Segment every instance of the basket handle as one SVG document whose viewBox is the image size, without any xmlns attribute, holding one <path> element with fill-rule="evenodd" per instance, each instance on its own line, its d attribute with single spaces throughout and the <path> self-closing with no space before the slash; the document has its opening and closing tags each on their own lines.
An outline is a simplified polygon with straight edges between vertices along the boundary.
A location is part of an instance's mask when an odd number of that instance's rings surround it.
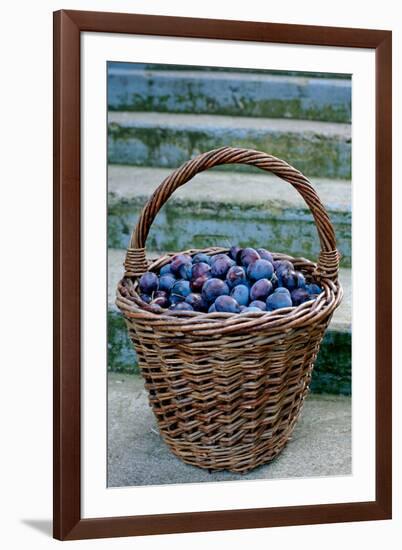
<svg viewBox="0 0 402 550">
<path fill-rule="evenodd" d="M 289 183 L 299 192 L 310 209 L 317 227 L 321 248 L 317 264 L 316 277 L 337 281 L 339 266 L 339 253 L 336 247 L 336 241 L 333 227 L 325 208 L 308 179 L 300 172 L 282 160 L 263 152 L 243 148 L 223 147 L 198 155 L 193 159 L 186 162 L 167 177 L 154 192 L 143 208 L 135 228 L 132 234 L 124 265 L 126 270 L 125 275 L 129 277 L 142 275 L 148 268 L 145 252 L 145 244 L 151 226 L 158 212 L 175 190 L 187 182 L 198 173 L 218 165 L 227 164 L 244 164 L 251 165 L 266 171 L 271 172 Z"/>
</svg>

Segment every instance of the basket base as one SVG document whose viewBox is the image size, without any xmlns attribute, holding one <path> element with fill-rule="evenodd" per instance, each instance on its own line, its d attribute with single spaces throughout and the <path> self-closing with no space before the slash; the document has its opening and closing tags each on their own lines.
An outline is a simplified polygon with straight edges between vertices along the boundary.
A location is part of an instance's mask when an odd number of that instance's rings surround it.
<svg viewBox="0 0 402 550">
<path fill-rule="evenodd" d="M 213 448 L 199 445 L 195 445 L 187 442 L 180 442 L 163 434 L 161 434 L 165 442 L 176 457 L 177 457 L 187 464 L 208 470 L 209 472 L 225 470 L 234 473 L 240 473 L 244 474 L 258 467 L 273 461 L 282 451 L 290 439 L 297 421 L 301 413 L 302 407 L 300 407 L 298 414 L 293 417 L 292 421 L 285 429 L 271 437 L 257 441 L 251 444 L 241 444 L 228 447 L 217 447 Z"/>
</svg>

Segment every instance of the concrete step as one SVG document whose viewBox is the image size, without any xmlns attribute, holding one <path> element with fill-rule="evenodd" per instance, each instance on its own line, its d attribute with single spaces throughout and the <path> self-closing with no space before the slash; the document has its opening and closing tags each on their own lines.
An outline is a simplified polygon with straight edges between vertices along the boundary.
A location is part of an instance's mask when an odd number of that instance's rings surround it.
<svg viewBox="0 0 402 550">
<path fill-rule="evenodd" d="M 344 297 L 340 306 L 335 312 L 329 328 L 326 333 L 316 363 L 311 387 L 311 391 L 350 395 L 351 389 L 351 269 L 341 269 L 340 278 L 344 291 Z M 131 343 L 128 338 L 124 321 L 114 302 L 117 284 L 123 274 L 123 263 L 125 255 L 125 250 L 108 249 L 108 367 L 109 371 L 132 373 L 138 372 L 137 359 Z M 150 252 L 148 257 L 157 257 L 157 253 Z"/>
<path fill-rule="evenodd" d="M 148 239 L 148 248 L 155 250 L 181 250 L 193 247 L 226 246 L 230 243 L 238 243 L 242 246 L 260 246 L 265 242 L 268 248 L 314 259 L 318 256 L 319 244 L 316 228 L 311 214 L 303 200 L 291 185 L 270 174 L 259 171 L 251 173 L 217 172 L 209 170 L 196 176 L 192 181 L 176 191 L 154 220 Z M 114 248 L 127 248 L 131 232 L 146 201 L 171 170 L 158 168 L 141 168 L 117 165 L 110 165 L 108 176 L 108 246 Z M 312 181 L 330 216 L 335 228 L 343 266 L 349 266 L 351 255 L 351 186 L 349 180 L 329 180 L 318 178 Z"/>
<path fill-rule="evenodd" d="M 351 128 L 349 124 L 321 122 L 314 121 L 221 116 L 160 113 L 116 112 L 110 111 L 108 118 L 109 126 L 108 155 L 110 163 L 141 166 L 166 167 L 177 167 L 184 162 L 202 152 L 226 145 L 262 150 L 285 160 L 303 172 L 307 176 L 349 179 L 351 175 Z M 256 170 L 251 167 L 236 165 L 229 165 L 225 168 L 232 171 Z"/>
<path fill-rule="evenodd" d="M 201 71 L 190 68 L 186 70 L 138 68 L 135 64 L 126 65 L 114 64 L 109 67 L 108 76 L 108 108 L 117 111 L 142 111 L 259 117 L 301 119 L 341 122 L 351 122 L 351 80 L 327 78 L 316 78 L 278 74 L 268 74 L 262 71 L 249 72 L 219 71 L 212 69 Z"/>
<path fill-rule="evenodd" d="M 301 76 L 311 78 L 319 78 L 343 80 L 351 80 L 351 75 L 346 73 L 307 72 L 305 71 L 291 71 L 247 68 L 225 67 L 190 65 L 160 64 L 144 63 L 116 62 L 108 61 L 108 70 L 119 69 L 128 69 L 140 71 L 146 70 L 151 71 L 155 70 L 160 71 L 195 71 L 199 73 L 205 72 L 211 72 L 240 73 L 247 74 L 254 73 L 270 75 L 293 76 Z"/>
<path fill-rule="evenodd" d="M 338 476 L 346 476 L 352 474 L 351 423 L 351 399 L 345 396 L 323 395 L 308 395 L 291 439 L 279 456 L 272 462 L 244 474 L 233 473 L 226 471 L 217 471 L 210 473 L 206 470 L 187 465 L 173 455 L 161 437 L 152 411 L 148 404 L 148 397 L 142 377 L 113 373 L 108 374 L 108 487 L 116 487 L 150 485 L 159 485 L 169 483 L 192 483 L 245 480 L 275 479 Z"/>
</svg>

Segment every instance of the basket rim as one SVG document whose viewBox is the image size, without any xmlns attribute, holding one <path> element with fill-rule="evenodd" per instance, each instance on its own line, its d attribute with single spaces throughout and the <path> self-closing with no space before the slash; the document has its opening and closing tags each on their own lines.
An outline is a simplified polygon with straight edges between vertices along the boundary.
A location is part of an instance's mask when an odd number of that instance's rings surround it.
<svg viewBox="0 0 402 550">
<path fill-rule="evenodd" d="M 160 312 L 152 311 L 146 303 L 141 300 L 135 289 L 138 282 L 139 276 L 129 277 L 125 276 L 119 281 L 116 292 L 116 304 L 123 316 L 131 320 L 140 319 L 164 325 L 171 325 L 170 329 L 177 329 L 178 325 L 187 330 L 201 330 L 205 336 L 208 332 L 208 324 L 214 334 L 219 327 L 226 332 L 247 328 L 259 327 L 263 324 L 285 328 L 290 325 L 298 326 L 310 322 L 317 322 L 322 318 L 329 316 L 338 306 L 342 298 L 343 292 L 339 279 L 335 281 L 321 276 L 319 281 L 324 290 L 315 299 L 309 300 L 298 306 L 294 306 L 273 311 L 231 313 L 221 312 L 175 311 L 162 308 Z M 193 255 L 203 252 L 211 255 L 228 251 L 228 247 L 210 247 L 202 249 L 191 249 L 183 251 L 166 253 L 151 261 L 148 267 L 148 271 L 155 271 L 170 261 L 172 257 L 178 254 L 188 254 Z M 296 257 L 277 252 L 271 252 L 275 259 L 285 259 L 302 266 L 313 274 L 317 268 L 317 264 L 303 257 Z M 131 282 L 132 286 L 131 291 L 135 294 L 131 299 L 122 295 L 121 289 L 127 282 Z"/>
</svg>

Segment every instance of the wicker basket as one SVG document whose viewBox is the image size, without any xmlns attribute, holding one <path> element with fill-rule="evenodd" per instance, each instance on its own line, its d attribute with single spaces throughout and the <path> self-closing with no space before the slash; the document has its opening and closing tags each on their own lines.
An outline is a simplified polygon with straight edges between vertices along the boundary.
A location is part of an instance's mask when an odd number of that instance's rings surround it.
<svg viewBox="0 0 402 550">
<path fill-rule="evenodd" d="M 341 301 L 342 290 L 338 280 L 339 256 L 336 246 L 334 231 L 326 211 L 311 184 L 301 173 L 283 161 L 265 153 L 246 149 L 224 147 L 200 155 L 184 164 L 163 181 L 144 207 L 132 236 L 125 260 L 125 275 L 118 285 L 116 302 L 125 318 L 129 333 L 136 350 L 140 368 L 161 435 L 174 454 L 187 463 L 212 470 L 226 469 L 235 472 L 245 472 L 270 461 L 282 450 L 291 435 L 308 391 L 313 367 L 323 335 L 334 311 Z M 231 163 L 248 164 L 273 173 L 289 183 L 300 193 L 311 210 L 318 232 L 321 248 L 317 264 L 303 258 L 297 258 L 273 252 L 274 259 L 289 259 L 307 278 L 320 281 L 323 291 L 318 298 L 296 307 L 269 312 L 236 314 L 226 313 L 177 312 L 166 310 L 159 314 L 153 313 L 137 294 L 138 279 L 146 270 L 157 270 L 170 261 L 174 254 L 167 254 L 148 264 L 145 254 L 145 243 L 151 225 L 157 213 L 174 191 L 200 172 L 218 165 Z M 224 248 L 208 248 L 201 251 L 211 254 L 228 250 Z M 201 250 L 186 250 L 192 256 Z"/>
</svg>

